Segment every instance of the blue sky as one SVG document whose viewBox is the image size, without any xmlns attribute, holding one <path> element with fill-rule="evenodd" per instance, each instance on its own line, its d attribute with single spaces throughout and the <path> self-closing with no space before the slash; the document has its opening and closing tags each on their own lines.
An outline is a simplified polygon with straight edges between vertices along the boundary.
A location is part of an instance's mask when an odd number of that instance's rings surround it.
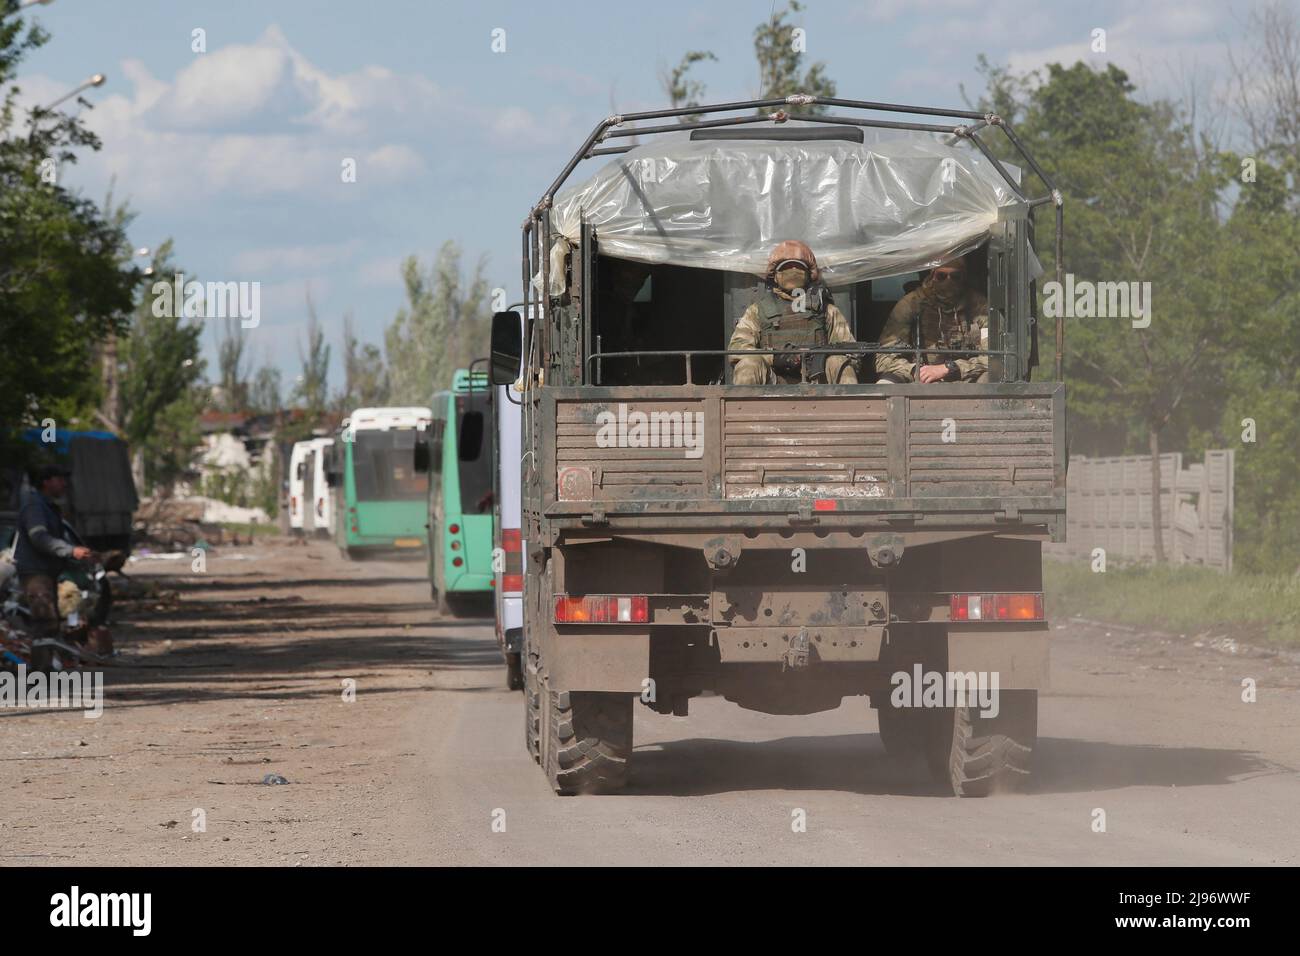
<svg viewBox="0 0 1300 956">
<path fill-rule="evenodd" d="M 205 280 L 262 282 L 262 326 L 249 332 L 253 359 L 279 365 L 289 382 L 296 375 L 309 285 L 337 359 L 343 315 L 351 310 L 362 339 L 377 342 L 404 301 L 398 265 L 410 253 L 427 260 L 449 238 L 462 244 L 468 264 L 485 256 L 490 283 L 519 297 L 518 224 L 595 122 L 611 112 L 663 106 L 659 73 L 691 49 L 711 49 L 720 59 L 696 70 L 713 100 L 757 93 L 751 32 L 773 7 L 771 1 L 703 4 L 661 0 L 647 4 L 482 2 L 459 4 L 389 0 L 309 2 L 305 0 L 57 0 L 35 12 L 54 38 L 26 62 L 20 79 L 26 102 L 49 102 L 97 71 L 109 76 L 83 115 L 105 146 L 65 173 L 66 180 L 98 200 L 112 181 L 138 214 L 130 233 L 137 247 L 174 238 L 178 263 Z M 805 28 L 809 62 L 823 60 L 844 97 L 961 106 L 960 85 L 977 92 L 976 54 L 1023 69 L 1054 61 L 1117 61 L 1154 94 L 1226 78 L 1226 43 L 1238 41 L 1245 7 L 1202 0 L 1079 3 L 1012 0 L 887 0 L 871 3 L 812 0 L 791 22 Z M 1107 30 L 1107 53 L 1090 52 L 1091 32 Z M 344 158 L 357 161 L 357 183 L 340 182 Z M 192 52 L 192 30 L 205 30 L 207 53 Z M 506 52 L 491 51 L 494 29 L 505 30 Z"/>
</svg>

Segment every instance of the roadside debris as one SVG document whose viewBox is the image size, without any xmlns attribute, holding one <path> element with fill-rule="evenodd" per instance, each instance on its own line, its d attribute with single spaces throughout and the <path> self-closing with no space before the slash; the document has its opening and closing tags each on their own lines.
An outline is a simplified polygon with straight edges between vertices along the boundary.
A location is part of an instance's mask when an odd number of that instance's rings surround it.
<svg viewBox="0 0 1300 956">
<path fill-rule="evenodd" d="M 136 556 L 170 559 L 172 554 L 188 558 L 190 549 L 197 546 L 207 550 L 216 545 L 252 544 L 252 534 L 240 535 L 217 521 L 229 521 L 243 516 L 229 514 L 231 507 L 212 499 L 200 497 L 146 499 L 136 513 L 133 529 Z"/>
</svg>

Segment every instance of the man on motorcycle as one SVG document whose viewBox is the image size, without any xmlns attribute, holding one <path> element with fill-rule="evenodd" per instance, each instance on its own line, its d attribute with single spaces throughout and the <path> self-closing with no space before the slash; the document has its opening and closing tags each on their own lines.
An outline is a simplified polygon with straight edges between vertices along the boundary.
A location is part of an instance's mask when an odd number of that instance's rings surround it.
<svg viewBox="0 0 1300 956">
<path fill-rule="evenodd" d="M 39 469 L 33 488 L 20 512 L 14 558 L 20 582 L 35 629 L 35 638 L 58 638 L 60 629 L 57 596 L 57 578 L 72 561 L 82 562 L 94 558 L 94 552 L 80 543 L 75 531 L 65 522 L 56 501 L 65 496 L 69 486 L 70 471 L 54 464 Z"/>
</svg>

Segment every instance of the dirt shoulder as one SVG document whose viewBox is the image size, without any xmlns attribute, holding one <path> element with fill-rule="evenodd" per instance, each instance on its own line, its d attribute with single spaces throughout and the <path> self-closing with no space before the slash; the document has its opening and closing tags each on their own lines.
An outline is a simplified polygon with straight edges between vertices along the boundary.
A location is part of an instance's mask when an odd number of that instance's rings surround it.
<svg viewBox="0 0 1300 956">
<path fill-rule="evenodd" d="M 343 562 L 329 542 L 277 542 L 213 552 L 205 573 L 190 573 L 189 562 L 144 560 L 129 565 L 130 576 L 176 592 L 177 601 L 124 602 L 115 610 L 118 659 L 105 669 L 105 706 L 102 718 L 86 720 L 80 712 L 0 711 L 3 740 L 0 827 L 0 858 L 4 863 L 227 864 L 339 864 L 403 860 L 412 835 L 394 830 L 392 774 L 414 754 L 397 746 L 403 714 L 422 696 L 464 667 L 496 663 L 495 646 L 483 624 L 472 625 L 480 638 L 465 644 L 466 625 L 437 622 L 420 562 Z M 195 810 L 204 811 L 207 832 L 194 832 Z M 345 680 L 355 681 L 355 702 L 344 702 Z M 267 774 L 281 775 L 288 785 L 264 785 Z"/>
</svg>

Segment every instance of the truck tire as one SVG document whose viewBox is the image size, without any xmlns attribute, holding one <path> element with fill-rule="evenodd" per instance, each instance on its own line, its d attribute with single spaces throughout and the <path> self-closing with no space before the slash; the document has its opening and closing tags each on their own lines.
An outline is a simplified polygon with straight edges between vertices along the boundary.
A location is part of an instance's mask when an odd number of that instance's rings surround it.
<svg viewBox="0 0 1300 956">
<path fill-rule="evenodd" d="M 978 797 L 1015 790 L 1027 781 L 1037 737 L 1037 690 L 1010 690 L 999 693 L 999 714 L 991 718 L 980 716 L 979 707 L 961 707 L 932 711 L 936 716 L 934 734 L 927 754 L 931 770 L 937 781 L 957 796 Z"/>
<path fill-rule="evenodd" d="M 541 719 L 542 715 L 540 675 L 525 651 L 523 656 L 524 670 L 523 678 L 524 684 L 525 745 L 528 753 L 536 763 L 541 764 Z"/>
<path fill-rule="evenodd" d="M 619 693 L 554 691 L 543 685 L 543 726 L 547 735 L 543 753 L 545 773 L 557 793 L 563 795 L 606 793 L 620 789 L 626 784 L 632 747 L 633 695 Z"/>
<path fill-rule="evenodd" d="M 521 655 L 517 653 L 506 653 L 505 657 L 506 669 L 506 683 L 507 689 L 512 691 L 521 689 L 524 685 L 521 659 Z"/>
</svg>

